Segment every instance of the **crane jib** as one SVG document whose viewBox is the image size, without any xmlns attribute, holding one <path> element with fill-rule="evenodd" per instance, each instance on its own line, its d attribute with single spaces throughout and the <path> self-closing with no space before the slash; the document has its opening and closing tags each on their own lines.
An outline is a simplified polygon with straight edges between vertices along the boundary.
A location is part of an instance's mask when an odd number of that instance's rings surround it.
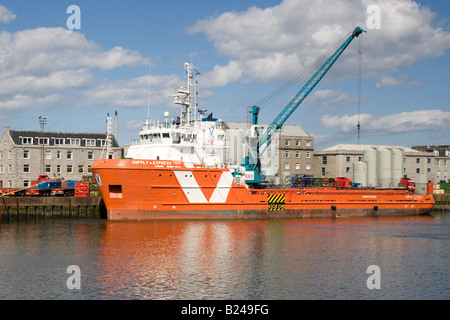
<svg viewBox="0 0 450 320">
<path fill-rule="evenodd" d="M 367 32 L 358 26 L 349 37 L 327 61 L 323 64 L 294 97 L 277 117 L 268 127 L 262 135 L 258 143 L 259 146 L 261 146 L 268 141 L 271 137 L 285 122 L 309 94 L 329 70 L 348 46 L 354 38 L 359 36 L 363 32 Z"/>
<path fill-rule="evenodd" d="M 358 37 L 361 33 L 366 31 L 359 27 L 357 27 L 343 43 L 339 47 L 320 67 L 288 104 L 277 117 L 268 127 L 257 142 L 255 147 L 251 149 L 255 152 L 254 153 L 249 150 L 249 154 L 246 161 L 246 170 L 254 172 L 253 176 L 255 177 L 253 181 L 248 180 L 248 183 L 260 183 L 264 178 L 260 171 L 261 171 L 259 157 L 270 144 L 272 135 L 279 129 L 315 87 L 329 70 L 354 38 Z M 256 124 L 258 117 L 259 107 L 255 106 L 253 108 L 253 124 Z M 249 161 L 251 152 L 252 154 L 252 159 L 251 164 Z M 262 152 L 259 151 L 263 146 L 264 148 Z"/>
</svg>

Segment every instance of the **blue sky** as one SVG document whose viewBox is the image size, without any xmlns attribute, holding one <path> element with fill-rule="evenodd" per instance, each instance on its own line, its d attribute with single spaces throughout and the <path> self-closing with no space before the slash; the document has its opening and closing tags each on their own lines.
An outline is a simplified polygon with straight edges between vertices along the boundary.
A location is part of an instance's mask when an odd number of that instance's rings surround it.
<svg viewBox="0 0 450 320">
<path fill-rule="evenodd" d="M 106 115 L 118 111 L 119 142 L 123 145 L 138 137 L 138 132 L 147 115 L 147 92 L 150 73 L 150 119 L 162 121 L 165 110 L 175 117 L 180 113 L 169 96 L 184 82 L 184 61 L 192 62 L 199 71 L 199 106 L 226 121 L 247 121 L 247 107 L 260 101 L 293 75 L 299 72 L 359 25 L 368 31 L 363 37 L 361 105 L 358 109 L 358 39 L 353 41 L 332 69 L 288 120 L 287 124 L 299 124 L 315 138 L 315 149 L 319 150 L 341 143 L 357 143 L 356 123 L 361 122 L 361 144 L 433 145 L 450 143 L 450 5 L 449 1 L 373 0 L 324 0 L 320 1 L 292 0 L 163 1 L 121 0 L 111 1 L 55 1 L 0 1 L 0 125 L 17 130 L 40 130 L 38 116 L 48 116 L 47 131 L 106 132 Z M 270 123 L 301 87 L 300 82 L 278 99 L 261 110 L 260 122 Z M 81 30 L 68 30 L 66 9 L 73 4 L 81 8 Z M 379 28 L 370 27 L 373 12 L 366 12 L 370 4 L 380 8 Z"/>
</svg>

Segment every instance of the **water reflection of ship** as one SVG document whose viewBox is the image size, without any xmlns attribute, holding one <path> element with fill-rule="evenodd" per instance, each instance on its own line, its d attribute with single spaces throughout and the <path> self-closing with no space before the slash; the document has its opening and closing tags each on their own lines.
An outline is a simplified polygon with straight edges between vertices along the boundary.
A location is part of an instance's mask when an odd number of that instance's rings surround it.
<svg viewBox="0 0 450 320">
<path fill-rule="evenodd" d="M 410 239 L 398 237 L 393 234 L 378 234 L 374 225 L 387 226 L 391 229 L 400 226 L 398 232 L 404 232 L 404 222 L 433 222 L 433 216 L 417 217 L 398 217 L 351 219 L 256 220 L 250 221 L 156 221 L 117 223 L 108 221 L 104 225 L 99 265 L 103 273 L 101 286 L 105 289 L 103 295 L 117 295 L 120 289 L 142 299 L 246 299 L 285 298 L 282 288 L 290 288 L 295 284 L 299 284 L 298 290 L 307 294 L 308 290 L 318 290 L 308 278 L 318 273 L 337 282 L 355 270 L 363 274 L 368 265 L 378 262 L 393 247 L 399 250 L 408 250 Z M 347 268 L 333 269 L 333 265 L 341 266 L 344 261 L 352 261 Z M 355 254 L 362 254 L 359 259 L 355 259 Z"/>
</svg>

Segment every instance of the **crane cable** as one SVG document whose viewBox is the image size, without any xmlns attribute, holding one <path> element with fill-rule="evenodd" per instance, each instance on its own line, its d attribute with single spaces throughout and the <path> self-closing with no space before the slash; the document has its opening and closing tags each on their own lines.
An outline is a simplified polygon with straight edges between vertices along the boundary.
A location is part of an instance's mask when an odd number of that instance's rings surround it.
<svg viewBox="0 0 450 320">
<path fill-rule="evenodd" d="M 362 67 L 362 33 L 361 36 L 359 40 L 359 45 L 358 54 L 359 58 L 358 65 L 358 110 L 357 131 L 357 143 L 359 147 L 360 145 L 360 133 L 361 125 L 360 121 L 361 113 L 361 87 Z"/>
<path fill-rule="evenodd" d="M 279 87 L 271 93 L 257 103 L 256 105 L 261 107 L 262 110 L 265 107 L 271 102 L 277 98 L 295 84 L 306 78 L 308 76 L 310 77 L 312 73 L 316 72 L 318 68 L 326 62 L 329 58 L 333 52 L 334 52 L 344 43 L 351 33 L 349 33 L 335 44 L 334 46 L 329 49 L 304 69 L 293 76 L 285 82 Z"/>
</svg>

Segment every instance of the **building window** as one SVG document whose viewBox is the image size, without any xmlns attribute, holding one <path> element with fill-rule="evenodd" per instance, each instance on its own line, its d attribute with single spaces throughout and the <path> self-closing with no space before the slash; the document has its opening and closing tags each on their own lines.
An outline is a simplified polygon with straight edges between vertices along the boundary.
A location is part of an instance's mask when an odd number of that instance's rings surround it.
<svg viewBox="0 0 450 320">
<path fill-rule="evenodd" d="M 300 163 L 296 163 L 295 165 L 295 169 L 298 170 L 300 170 Z"/>
<path fill-rule="evenodd" d="M 100 139 L 100 145 L 102 146 L 106 146 L 107 142 L 106 144 L 106 139 Z"/>
<path fill-rule="evenodd" d="M 24 180 L 23 187 L 29 187 L 30 185 L 30 181 L 28 180 Z"/>
<path fill-rule="evenodd" d="M 84 171 L 84 166 L 83 165 L 79 165 L 78 168 L 78 173 L 83 173 Z"/>
<path fill-rule="evenodd" d="M 306 170 L 310 170 L 311 168 L 310 164 L 306 164 L 305 168 Z"/>
<path fill-rule="evenodd" d="M 8 166 L 8 173 L 12 173 L 12 166 L 10 163 Z"/>
<path fill-rule="evenodd" d="M 30 157 L 30 155 L 29 150 L 24 150 L 23 153 L 23 158 L 25 159 L 29 159 Z"/>
<path fill-rule="evenodd" d="M 420 173 L 420 168 L 416 168 L 416 173 Z"/>
<path fill-rule="evenodd" d="M 346 162 L 350 162 L 351 161 L 351 157 L 350 156 L 346 156 Z"/>
<path fill-rule="evenodd" d="M 300 146 L 301 145 L 300 140 L 296 140 L 296 146 Z"/>
<path fill-rule="evenodd" d="M 61 151 L 56 151 L 56 157 L 57 159 L 61 159 Z"/>
<path fill-rule="evenodd" d="M 289 158 L 290 156 L 290 152 L 289 151 L 285 151 L 285 158 Z"/>
<path fill-rule="evenodd" d="M 45 172 L 47 173 L 51 173 L 52 172 L 51 169 L 51 165 L 46 165 L 45 168 Z"/>
<path fill-rule="evenodd" d="M 57 145 L 64 145 L 64 138 L 54 138 L 54 144 Z"/>
<path fill-rule="evenodd" d="M 88 146 L 95 146 L 96 144 L 96 140 L 94 139 L 86 139 L 85 143 L 87 147 Z"/>
<path fill-rule="evenodd" d="M 93 151 L 88 151 L 88 159 L 91 160 L 94 158 L 93 155 Z"/>
<path fill-rule="evenodd" d="M 323 156 L 322 159 L 322 164 L 326 165 L 327 163 L 327 156 Z"/>
<path fill-rule="evenodd" d="M 71 160 L 73 155 L 72 156 L 72 151 L 67 151 L 67 159 L 70 160 Z"/>
<path fill-rule="evenodd" d="M 351 168 L 350 167 L 346 167 L 346 171 L 347 173 L 351 172 Z"/>
<path fill-rule="evenodd" d="M 311 141 L 307 141 L 306 143 L 306 147 L 310 147 L 311 145 Z"/>
<path fill-rule="evenodd" d="M 430 173 L 431 172 L 431 168 L 427 168 L 427 173 Z"/>
<path fill-rule="evenodd" d="M 51 159 L 52 158 L 51 155 L 51 150 L 46 150 L 45 153 L 45 159 Z"/>
<path fill-rule="evenodd" d="M 0 165 L 0 173 L 4 173 L 3 165 Z"/>
<path fill-rule="evenodd" d="M 416 158 L 416 163 L 420 163 L 420 158 Z"/>
<path fill-rule="evenodd" d="M 25 173 L 29 173 L 30 171 L 30 165 L 28 164 L 24 164 L 23 168 L 23 172 Z"/>
<path fill-rule="evenodd" d="M 57 165 L 56 168 L 56 173 L 60 174 L 61 172 L 61 165 Z"/>
<path fill-rule="evenodd" d="M 9 150 L 8 153 L 8 159 L 12 159 L 12 150 Z"/>
<path fill-rule="evenodd" d="M 80 145 L 80 139 L 70 138 L 69 140 L 71 145 Z"/>
<path fill-rule="evenodd" d="M 285 146 L 289 146 L 290 144 L 290 140 L 285 140 Z"/>
<path fill-rule="evenodd" d="M 363 157 L 359 156 L 358 159 L 358 161 L 362 161 L 363 159 Z"/>
<path fill-rule="evenodd" d="M 285 163 L 285 170 L 289 170 L 290 168 L 290 164 L 289 163 Z"/>
<path fill-rule="evenodd" d="M 427 158 L 427 163 L 430 164 L 431 163 L 431 159 L 429 158 Z"/>
<path fill-rule="evenodd" d="M 296 151 L 296 158 L 300 158 L 300 151 Z"/>
<path fill-rule="evenodd" d="M 39 138 L 39 144 L 49 145 L 49 138 Z"/>
<path fill-rule="evenodd" d="M 89 173 L 93 172 L 91 170 L 91 165 L 89 165 L 88 168 L 88 173 Z"/>
<path fill-rule="evenodd" d="M 322 167 L 321 172 L 323 176 L 324 176 L 326 172 L 326 168 L 324 167 Z"/>
<path fill-rule="evenodd" d="M 311 153 L 310 152 L 306 152 L 306 158 L 308 158 L 309 159 L 311 155 Z"/>
<path fill-rule="evenodd" d="M 73 171 L 72 165 L 67 165 L 67 173 L 72 173 Z"/>
<path fill-rule="evenodd" d="M 33 138 L 29 137 L 22 137 L 22 144 L 32 144 L 33 142 Z"/>
</svg>

